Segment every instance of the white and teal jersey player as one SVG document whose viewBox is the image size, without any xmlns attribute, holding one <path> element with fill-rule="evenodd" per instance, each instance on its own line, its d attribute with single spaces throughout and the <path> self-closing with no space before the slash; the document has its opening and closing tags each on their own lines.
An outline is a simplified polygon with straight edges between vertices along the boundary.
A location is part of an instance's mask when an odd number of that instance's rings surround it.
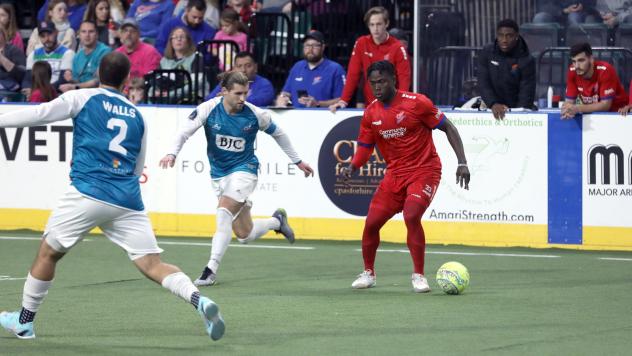
<svg viewBox="0 0 632 356">
<path fill-rule="evenodd" d="M 48 220 L 38 254 L 27 277 L 24 287 L 21 311 L 0 313 L 0 325 L 20 339 L 35 338 L 33 326 L 34 318 L 52 282 L 57 262 L 90 231 L 96 226 L 100 227 L 106 237 L 125 250 L 138 269 L 147 277 L 194 305 L 204 322 L 207 334 L 215 341 L 223 336 L 225 327 L 216 304 L 209 299 L 200 295 L 192 281 L 176 266 L 162 262 L 159 254 L 163 251 L 158 246 L 148 217 L 144 209 L 140 191 L 139 178 L 143 168 L 146 148 L 147 127 L 140 111 L 120 93 L 128 77 L 130 64 L 126 56 L 114 51 L 103 58 L 99 68 L 100 88 L 75 90 L 67 92 L 51 102 L 0 115 L 0 127 L 23 127 L 41 125 L 72 118 L 74 130 L 72 155 L 71 184 Z"/>
<path fill-rule="evenodd" d="M 217 272 L 222 258 L 225 253 L 234 231 L 239 242 L 246 243 L 259 238 L 271 230 L 282 233 L 291 244 L 295 240 L 294 233 L 287 221 L 287 215 L 283 209 L 277 209 L 271 218 L 253 220 L 250 213 L 251 203 L 248 198 L 256 188 L 259 163 L 254 152 L 254 145 L 257 133 L 262 131 L 272 136 L 294 164 L 303 171 L 306 177 L 313 175 L 313 170 L 309 165 L 301 160 L 284 131 L 272 121 L 270 111 L 259 108 L 245 101 L 249 89 L 248 78 L 241 72 L 230 72 L 225 74 L 221 80 L 221 96 L 212 99 L 198 106 L 189 117 L 182 122 L 170 152 L 159 162 L 163 168 L 173 167 L 177 155 L 186 141 L 190 137 L 200 128 L 204 128 L 207 141 L 207 153 L 211 168 L 212 185 L 219 200 L 216 216 L 216 230 L 213 239 L 210 258 L 201 275 L 194 283 L 199 286 L 215 284 Z"/>
</svg>

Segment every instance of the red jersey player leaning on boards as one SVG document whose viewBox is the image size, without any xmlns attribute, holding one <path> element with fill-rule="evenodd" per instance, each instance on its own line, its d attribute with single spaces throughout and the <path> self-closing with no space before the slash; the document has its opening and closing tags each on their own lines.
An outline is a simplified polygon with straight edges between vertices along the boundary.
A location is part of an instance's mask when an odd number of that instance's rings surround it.
<svg viewBox="0 0 632 356">
<path fill-rule="evenodd" d="M 561 119 L 570 119 L 579 113 L 605 112 L 609 111 L 616 112 L 626 105 L 627 95 L 621 83 L 613 66 L 609 62 L 595 60 L 592 55 L 592 49 L 589 43 L 582 43 L 571 46 L 570 53 L 572 63 L 568 71 L 567 76 L 566 99 L 561 110 Z"/>
<path fill-rule="evenodd" d="M 412 284 L 414 292 L 429 292 L 430 288 L 424 275 L 425 237 L 420 219 L 434 197 L 441 178 L 441 163 L 432 139 L 432 129 L 438 129 L 446 133 L 449 142 L 457 156 L 456 183 L 469 190 L 470 174 L 467 165 L 461 138 L 455 126 L 433 104 L 428 98 L 421 94 L 397 90 L 395 84 L 395 68 L 389 61 L 378 61 L 367 68 L 367 80 L 376 99 L 366 109 L 362 120 L 358 140 L 358 149 L 351 163 L 342 170 L 343 175 L 347 181 L 353 172 L 366 163 L 376 144 L 387 163 L 386 173 L 371 201 L 362 237 L 362 250 L 364 262 L 364 270 L 352 284 L 352 288 L 361 289 L 375 287 L 376 279 L 374 269 L 376 253 L 380 240 L 379 230 L 395 214 L 402 211 L 407 229 L 407 242 L 413 262 Z"/>
<path fill-rule="evenodd" d="M 367 74 L 367 69 L 372 63 L 383 60 L 387 60 L 395 66 L 397 82 L 397 88 L 401 90 L 409 90 L 411 82 L 411 64 L 405 48 L 400 41 L 388 34 L 389 16 L 388 12 L 384 7 L 378 6 L 369 9 L 364 17 L 364 21 L 368 28 L 370 33 L 357 39 L 352 52 L 347 72 L 347 79 L 340 100 L 328 107 L 333 113 L 339 108 L 347 107 L 353 96 L 362 76 Z M 365 80 L 363 88 L 364 96 L 367 104 L 372 102 L 375 98 L 372 93 L 369 85 Z"/>
</svg>

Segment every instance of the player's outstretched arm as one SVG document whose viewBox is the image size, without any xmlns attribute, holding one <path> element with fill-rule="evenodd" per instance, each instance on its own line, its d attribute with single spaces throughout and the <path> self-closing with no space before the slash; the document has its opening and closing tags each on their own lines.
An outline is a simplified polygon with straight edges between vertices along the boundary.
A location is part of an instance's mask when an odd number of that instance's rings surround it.
<svg viewBox="0 0 632 356">
<path fill-rule="evenodd" d="M 175 165 L 176 156 L 172 154 L 167 154 L 160 160 L 159 165 L 160 167 L 164 169 L 171 168 Z"/>
<path fill-rule="evenodd" d="M 0 127 L 28 127 L 42 125 L 46 125 L 50 123 L 67 119 L 71 117 L 72 113 L 72 106 L 70 102 L 66 100 L 67 96 L 63 98 L 57 98 L 52 101 L 23 109 L 10 112 L 0 115 Z"/>
<path fill-rule="evenodd" d="M 314 171 L 311 167 L 310 165 L 305 162 L 301 161 L 302 162 L 297 163 L 297 167 L 302 171 L 304 172 L 305 177 L 313 176 L 314 175 Z"/>
<path fill-rule="evenodd" d="M 458 161 L 458 165 L 456 173 L 456 183 L 465 189 L 469 189 L 470 173 L 467 165 L 467 161 L 464 152 L 463 143 L 457 128 L 453 125 L 449 119 L 446 118 L 438 129 L 446 133 L 447 138 L 457 157 Z"/>
</svg>

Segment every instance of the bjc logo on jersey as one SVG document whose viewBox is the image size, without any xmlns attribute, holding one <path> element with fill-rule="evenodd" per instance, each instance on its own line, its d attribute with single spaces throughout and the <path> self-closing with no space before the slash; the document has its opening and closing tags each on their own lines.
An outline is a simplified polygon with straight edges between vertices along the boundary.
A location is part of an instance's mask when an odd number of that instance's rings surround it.
<svg viewBox="0 0 632 356">
<path fill-rule="evenodd" d="M 245 139 L 238 137 L 229 136 L 221 135 L 216 135 L 216 146 L 221 149 L 228 151 L 235 152 L 243 152 L 245 148 Z"/>
</svg>

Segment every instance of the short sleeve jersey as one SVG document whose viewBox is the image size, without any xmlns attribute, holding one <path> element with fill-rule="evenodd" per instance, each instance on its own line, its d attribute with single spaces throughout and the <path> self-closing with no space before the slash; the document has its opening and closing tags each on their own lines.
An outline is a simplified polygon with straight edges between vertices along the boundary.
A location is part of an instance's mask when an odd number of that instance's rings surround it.
<svg viewBox="0 0 632 356">
<path fill-rule="evenodd" d="M 567 76 L 566 98 L 570 100 L 575 100 L 579 97 L 582 104 L 591 104 L 606 100 L 613 100 L 609 111 L 618 111 L 618 109 L 626 105 L 627 99 L 627 95 L 621 83 L 615 70 L 612 65 L 606 62 L 596 60 L 594 63 L 594 74 L 589 80 L 577 75 L 573 66 L 569 68 Z"/>
<path fill-rule="evenodd" d="M 263 131 L 271 135 L 276 130 L 276 126 L 272 120 L 271 113 L 267 110 L 261 109 L 247 102 L 241 112 L 234 114 L 227 113 L 222 102 L 224 97 L 217 97 L 199 105 L 188 119 L 194 120 L 196 125 L 203 126 L 207 141 L 207 153 L 211 168 L 211 178 L 217 179 L 238 171 L 243 171 L 258 175 L 259 162 L 255 154 L 255 141 L 258 131 Z"/>
<path fill-rule="evenodd" d="M 73 150 L 70 176 L 73 184 L 81 194 L 112 205 L 138 211 L 144 210 L 140 188 L 138 171 L 144 164 L 145 122 L 137 108 L 124 97 L 115 91 L 101 88 L 68 91 L 55 100 L 70 103 L 70 116 L 73 121 Z"/>
<path fill-rule="evenodd" d="M 378 100 L 373 101 L 367 108 L 362 119 L 358 140 L 358 144 L 367 147 L 377 146 L 380 152 L 387 163 L 387 172 L 399 176 L 403 176 L 421 171 L 441 171 L 441 163 L 432 139 L 432 130 L 440 126 L 445 118 L 444 114 L 434 106 L 425 95 L 402 91 L 397 91 L 391 103 L 386 105 Z"/>
</svg>

